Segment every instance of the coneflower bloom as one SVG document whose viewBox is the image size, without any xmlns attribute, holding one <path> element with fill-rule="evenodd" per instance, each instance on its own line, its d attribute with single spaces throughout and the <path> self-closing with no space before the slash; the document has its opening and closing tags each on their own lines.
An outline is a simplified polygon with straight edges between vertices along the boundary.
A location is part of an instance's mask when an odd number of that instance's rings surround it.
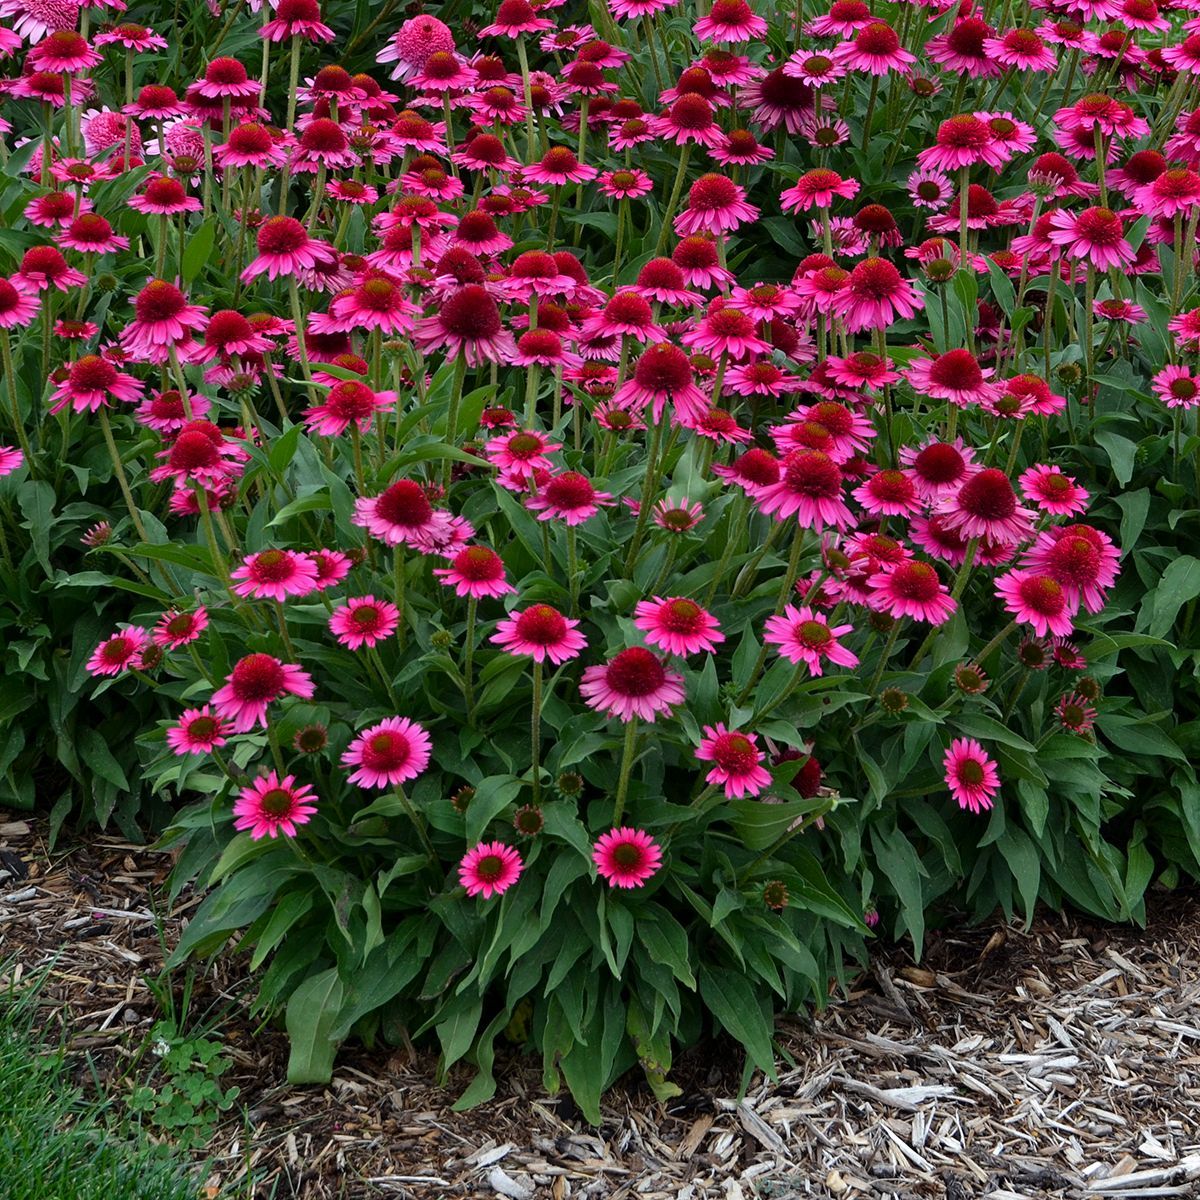
<svg viewBox="0 0 1200 1200">
<path fill-rule="evenodd" d="M 1000 787 L 999 775 L 995 764 L 978 741 L 968 738 L 953 739 L 943 758 L 943 766 L 946 785 L 961 808 L 976 814 L 991 809 Z"/>
<path fill-rule="evenodd" d="M 245 67 L 235 59 L 227 57 L 218 57 L 210 62 L 201 81 L 195 87 L 200 96 L 212 100 L 257 98 L 259 91 L 259 82 L 249 78 Z"/>
<path fill-rule="evenodd" d="M 1107 208 L 1095 207 L 1076 212 L 1059 209 L 1050 215 L 1049 241 L 1062 247 L 1065 257 L 1075 260 L 1083 260 L 1100 272 L 1127 266 L 1135 261 L 1135 252 L 1125 238 L 1123 222 L 1117 214 Z"/>
<path fill-rule="evenodd" d="M 209 624 L 207 611 L 201 606 L 186 612 L 171 610 L 162 615 L 152 631 L 152 638 L 155 644 L 169 650 L 177 649 L 198 639 Z"/>
<path fill-rule="evenodd" d="M 507 362 L 515 353 L 515 344 L 511 334 L 504 329 L 496 301 L 484 285 L 467 284 L 444 299 L 435 313 L 419 321 L 413 339 L 425 353 L 437 349 L 444 349 L 450 359 L 463 355 L 467 365 L 476 366 L 484 362 Z"/>
<path fill-rule="evenodd" d="M 500 621 L 490 641 L 511 654 L 531 656 L 538 663 L 548 660 L 557 665 L 577 657 L 587 644 L 586 639 L 578 631 L 579 621 L 567 617 L 548 604 L 536 604 Z"/>
<path fill-rule="evenodd" d="M 202 210 L 201 199 L 189 195 L 181 181 L 166 175 L 156 175 L 149 178 L 143 185 L 141 190 L 127 202 L 129 207 L 144 214 L 169 215 Z"/>
<path fill-rule="evenodd" d="M 95 213 L 89 212 L 78 216 L 56 235 L 56 240 L 61 246 L 81 252 L 100 255 L 129 248 L 129 238 L 113 233 L 111 224 L 104 218 Z"/>
<path fill-rule="evenodd" d="M 188 303 L 186 296 L 175 285 L 163 280 L 151 280 L 134 298 L 135 318 L 120 332 L 121 345 L 135 357 L 158 363 L 166 360 L 171 349 L 186 344 L 194 333 L 204 322 L 204 308 Z"/>
<path fill-rule="evenodd" d="M 1012 543 L 1023 540 L 1032 535 L 1034 515 L 1032 511 L 1020 505 L 1010 480 L 1004 471 L 994 468 L 985 468 L 973 474 L 954 492 L 939 501 L 938 511 L 946 516 L 949 526 L 968 539 L 980 538 L 995 542 Z"/>
<path fill-rule="evenodd" d="M 1200 378 L 1195 376 L 1183 365 L 1166 366 L 1154 376 L 1152 382 L 1152 391 L 1169 408 L 1180 408 L 1189 409 L 1200 407 Z"/>
<path fill-rule="evenodd" d="M 65 227 L 78 215 L 91 210 L 93 204 L 85 196 L 78 199 L 68 191 L 53 191 L 29 201 L 24 211 L 26 219 L 34 226 L 56 228 Z"/>
<path fill-rule="evenodd" d="M 696 527 L 704 518 L 704 507 L 698 502 L 692 502 L 685 499 L 678 502 L 663 498 L 655 502 L 652 511 L 652 519 L 657 526 L 672 535 L 680 535 Z"/>
<path fill-rule="evenodd" d="M 281 833 L 292 838 L 297 835 L 297 826 L 308 823 L 317 810 L 315 793 L 310 785 L 299 785 L 293 775 L 286 775 L 281 780 L 274 770 L 254 780 L 241 791 L 233 807 L 235 829 L 249 832 L 253 841 L 268 836 L 275 839 Z"/>
<path fill-rule="evenodd" d="M 37 316 L 40 309 L 40 301 L 35 290 L 20 276 L 6 278 L 0 275 L 0 330 L 30 325 Z"/>
<path fill-rule="evenodd" d="M 518 431 L 493 438 L 485 444 L 484 452 L 491 463 L 507 474 L 514 475 L 523 481 L 533 478 L 536 471 L 552 471 L 553 465 L 547 455 L 562 448 L 561 443 L 553 443 L 542 433 L 535 431 Z"/>
<path fill-rule="evenodd" d="M 1073 629 L 1073 608 L 1062 585 L 1050 576 L 1023 569 L 1015 569 L 996 579 L 995 592 L 1004 602 L 1006 608 L 1017 621 L 1031 625 L 1038 636 L 1069 636 Z"/>
<path fill-rule="evenodd" d="M 150 84 L 142 87 L 133 102 L 123 107 L 122 112 L 138 118 L 160 121 L 186 116 L 188 109 L 171 87 L 158 84 Z"/>
<path fill-rule="evenodd" d="M 921 511 L 923 504 L 915 485 L 907 474 L 899 469 L 886 468 L 873 473 L 851 493 L 868 513 L 886 516 L 906 516 Z"/>
<path fill-rule="evenodd" d="M 710 235 L 698 234 L 680 240 L 671 254 L 672 262 L 682 270 L 685 285 L 690 287 L 713 288 L 732 282 L 735 276 L 721 264 L 715 241 Z"/>
<path fill-rule="evenodd" d="M 271 549 L 246 556 L 241 564 L 231 572 L 231 578 L 236 581 L 232 590 L 239 595 L 256 599 L 269 599 L 279 602 L 309 594 L 316 589 L 316 567 L 307 555 L 289 550 Z"/>
<path fill-rule="evenodd" d="M 498 841 L 479 844 L 463 856 L 458 867 L 459 880 L 469 897 L 482 896 L 485 900 L 503 894 L 519 879 L 523 866 L 519 853 L 513 848 Z"/>
<path fill-rule="evenodd" d="M 183 711 L 175 725 L 168 726 L 165 733 L 166 741 L 176 756 L 207 754 L 225 745 L 230 731 L 225 720 L 213 711 L 208 704 L 200 707 Z"/>
<path fill-rule="evenodd" d="M 61 252 L 54 246 L 45 245 L 33 247 L 24 253 L 18 272 L 10 279 L 15 286 L 28 285 L 28 289 L 39 291 L 53 288 L 64 292 L 87 283 L 87 277 L 81 272 L 69 266 Z"/>
<path fill-rule="evenodd" d="M 960 438 L 951 443 L 933 440 L 920 447 L 913 446 L 901 447 L 900 460 L 904 468 L 908 470 L 920 497 L 928 502 L 935 501 L 956 490 L 974 471 L 974 450 L 963 443 Z"/>
<path fill-rule="evenodd" d="M 266 728 L 268 704 L 286 695 L 294 695 L 304 699 L 312 699 L 315 689 L 311 677 L 300 668 L 264 653 L 253 653 L 238 660 L 222 688 L 213 693 L 212 702 L 218 714 L 230 722 L 232 731 L 236 733 L 248 732 L 256 725 Z"/>
<path fill-rule="evenodd" d="M 342 766 L 357 768 L 347 777 L 349 782 L 365 788 L 385 788 L 402 784 L 424 772 L 431 757 L 431 738 L 421 725 L 406 718 L 389 717 L 363 731 L 355 737 L 341 759 Z"/>
<path fill-rule="evenodd" d="M 935 137 L 935 144 L 921 151 L 917 157 L 918 167 L 953 172 L 963 167 L 980 164 L 999 169 L 1009 156 L 1006 150 L 997 143 L 995 136 L 987 122 L 969 114 L 962 114 L 941 122 Z"/>
<path fill-rule="evenodd" d="M 956 610 L 956 603 L 932 566 L 918 561 L 902 561 L 885 567 L 866 581 L 871 591 L 869 602 L 871 607 L 897 618 L 905 616 L 934 625 L 943 624 Z"/>
<path fill-rule="evenodd" d="M 304 423 L 313 431 L 324 436 L 342 436 L 353 425 L 362 433 L 370 427 L 374 414 L 397 403 L 396 392 L 376 392 L 365 384 L 351 380 L 338 380 L 330 387 L 323 403 L 310 407 L 304 414 Z"/>
<path fill-rule="evenodd" d="M 697 39 L 724 44 L 737 44 L 763 39 L 768 29 L 767 21 L 753 12 L 746 0 L 714 0 L 707 14 L 694 24 L 693 33 Z"/>
<path fill-rule="evenodd" d="M 156 49 L 167 49 L 168 43 L 166 39 L 149 28 L 131 23 L 124 23 L 97 34 L 93 41 L 94 46 L 117 45 L 143 53 Z"/>
<path fill-rule="evenodd" d="M 715 118 L 714 105 L 706 97 L 693 93 L 685 93 L 677 98 L 668 110 L 659 116 L 650 118 L 648 123 L 652 132 L 657 136 L 676 145 L 696 144 L 711 149 L 721 144 L 726 137 Z"/>
<path fill-rule="evenodd" d="M 903 372 L 914 389 L 924 395 L 947 401 L 961 408 L 974 404 L 983 404 L 996 399 L 999 390 L 987 380 L 994 374 L 994 368 L 982 368 L 975 356 L 965 349 L 950 350 L 934 359 L 917 359 Z"/>
<path fill-rule="evenodd" d="M 719 235 L 729 233 L 758 217 L 760 209 L 746 202 L 746 190 L 723 175 L 712 173 L 702 176 L 694 182 L 689 192 L 687 206 L 675 219 L 674 228 L 677 233 L 687 236 L 703 232 Z"/>
<path fill-rule="evenodd" d="M 90 674 L 98 676 L 116 676 L 137 665 L 149 639 L 147 631 L 139 626 L 131 626 L 108 637 L 97 646 L 86 664 L 86 669 Z"/>
<path fill-rule="evenodd" d="M 235 127 L 230 131 L 227 141 L 213 148 L 212 155 L 217 164 L 223 168 L 240 167 L 281 167 L 287 162 L 289 142 L 286 137 L 275 137 L 267 127 L 257 122 L 248 122 Z"/>
<path fill-rule="evenodd" d="M 733 360 L 741 360 L 753 355 L 771 353 L 772 347 L 758 333 L 759 323 L 748 315 L 718 300 L 713 303 L 708 312 L 695 326 L 683 335 L 684 344 L 716 359 L 724 355 Z"/>
<path fill-rule="evenodd" d="M 870 8 L 863 0 L 834 0 L 829 11 L 810 21 L 805 28 L 805 32 L 811 35 L 824 38 L 833 37 L 849 37 L 875 20 Z"/>
<path fill-rule="evenodd" d="M 304 225 L 297 219 L 286 216 L 272 216 L 262 223 L 256 234 L 257 255 L 241 274 L 246 283 L 265 273 L 269 279 L 298 275 L 304 272 L 329 267 L 336 259 L 336 251 L 326 243 L 310 237 Z"/>
<path fill-rule="evenodd" d="M 774 150 L 761 144 L 751 131 L 743 129 L 736 129 L 725 134 L 720 142 L 709 149 L 709 155 L 714 161 L 723 166 L 755 165 L 774 158 Z"/>
<path fill-rule="evenodd" d="M 561 519 L 569 526 L 578 525 L 595 515 L 601 506 L 610 506 L 614 503 L 611 494 L 597 491 L 587 477 L 577 472 L 565 472 L 551 478 L 540 486 L 536 495 L 526 500 L 526 507 L 537 514 L 539 520 Z"/>
<path fill-rule="evenodd" d="M 637 199 L 648 194 L 653 189 L 653 181 L 647 173 L 639 169 L 632 168 L 606 171 L 599 175 L 597 181 L 598 190 L 604 195 L 616 199 Z"/>
<path fill-rule="evenodd" d="M 793 186 L 780 193 L 781 206 L 784 212 L 804 211 L 814 208 L 829 208 L 833 203 L 835 198 L 850 199 L 858 193 L 860 185 L 855 179 L 843 179 L 837 172 L 824 168 L 815 168 L 802 175 Z"/>
<path fill-rule="evenodd" d="M 1056 70 L 1057 57 L 1052 48 L 1032 29 L 1019 28 L 1006 31 L 1003 36 L 986 38 L 984 42 L 985 52 L 1002 67 L 1031 72 L 1047 72 Z"/>
<path fill-rule="evenodd" d="M 449 515 L 433 508 L 425 488 L 414 480 L 398 480 L 377 497 L 361 497 L 356 500 L 352 522 L 367 529 L 371 535 L 391 546 L 405 545 L 422 552 L 430 552 L 439 538 L 446 532 Z"/>
<path fill-rule="evenodd" d="M 1107 591 L 1116 580 L 1119 569 L 1120 552 L 1107 535 L 1086 525 L 1076 524 L 1049 529 L 1040 534 L 1034 544 L 1023 556 L 1021 566 L 1037 573 L 1049 576 L 1062 586 L 1069 606 L 1073 609 L 1081 605 L 1090 613 L 1099 612 L 1105 605 Z"/>
<path fill-rule="evenodd" d="M 867 258 L 853 268 L 848 278 L 832 297 L 832 307 L 850 332 L 886 328 L 898 320 L 910 318 L 925 305 L 923 299 L 913 282 L 902 277 L 894 265 L 881 258 Z"/>
<path fill-rule="evenodd" d="M 371 647 L 395 633 L 400 619 L 400 612 L 396 605 L 368 595 L 349 599 L 331 613 L 329 620 L 330 631 L 340 644 L 352 650 L 358 650 L 364 646 Z"/>
<path fill-rule="evenodd" d="M 472 545 L 459 550 L 451 560 L 451 565 L 446 568 L 435 568 L 432 573 L 442 581 L 443 586 L 453 587 L 459 597 L 498 597 L 508 594 L 515 594 L 517 589 L 506 581 L 504 561 L 493 549 L 478 545 Z"/>
<path fill-rule="evenodd" d="M 273 0 L 274 18 L 259 27 L 259 37 L 272 42 L 280 42 L 295 37 L 309 42 L 332 41 L 335 36 L 334 31 L 321 21 L 320 7 L 316 0 Z"/>
<path fill-rule="evenodd" d="M 909 74 L 917 58 L 904 49 L 897 34 L 889 24 L 879 20 L 874 20 L 857 32 L 851 41 L 845 42 L 835 48 L 833 54 L 836 61 L 853 71 L 861 71 L 876 76 L 882 76 L 894 71 Z"/>
<path fill-rule="evenodd" d="M 1036 465 L 1028 469 L 1018 479 L 1023 494 L 1042 511 L 1058 517 L 1084 512 L 1090 494 L 1070 476 L 1065 475 L 1057 465 Z"/>
<path fill-rule="evenodd" d="M 102 61 L 102 56 L 89 45 L 85 37 L 75 31 L 63 29 L 51 33 L 28 51 L 25 62 L 37 71 L 47 71 L 59 74 L 72 74 L 88 70 Z"/>
<path fill-rule="evenodd" d="M 1056 704 L 1054 710 L 1061 726 L 1069 732 L 1086 736 L 1092 729 L 1098 713 L 1084 695 L 1077 692 L 1062 695 Z"/>
<path fill-rule="evenodd" d="M 794 515 L 801 526 L 819 531 L 827 526 L 843 529 L 852 523 L 852 515 L 843 498 L 843 475 L 836 461 L 826 453 L 811 449 L 798 449 L 788 453 L 780 464 L 779 482 L 756 489 L 754 496 L 760 509 L 780 521 Z"/>
<path fill-rule="evenodd" d="M 695 754 L 697 760 L 713 763 L 712 768 L 705 777 L 708 784 L 722 787 L 727 798 L 758 795 L 772 781 L 771 773 L 762 766 L 764 755 L 757 745 L 756 735 L 727 729 L 723 722 L 713 726 L 703 726 L 703 735 Z"/>
<path fill-rule="evenodd" d="M 797 608 L 788 604 L 781 615 L 769 617 L 765 623 L 763 638 L 765 644 L 776 646 L 780 655 L 792 663 L 806 665 L 813 676 L 822 676 L 826 662 L 851 669 L 859 663 L 858 657 L 840 643 L 839 639 L 854 631 L 850 624 L 831 626 L 826 619 L 807 605 Z"/>
<path fill-rule="evenodd" d="M 683 597 L 663 598 L 656 596 L 650 601 L 639 601 L 635 608 L 634 625 L 644 633 L 648 644 L 672 654 L 683 656 L 701 652 L 715 651 L 717 645 L 726 640 L 716 619 L 693 600 Z"/>
<path fill-rule="evenodd" d="M 918 169 L 909 175 L 907 182 L 908 194 L 915 208 L 924 208 L 936 213 L 944 211 L 949 204 L 954 192 L 953 184 L 949 177 L 938 170 L 926 169 Z"/>
<path fill-rule="evenodd" d="M 601 836 L 594 845 L 592 857 L 598 873 L 610 886 L 627 889 L 643 886 L 660 868 L 662 861 L 661 849 L 651 836 L 644 831 L 630 827 L 621 827 L 610 831 Z"/>
<path fill-rule="evenodd" d="M 523 34 L 537 33 L 554 27 L 554 22 L 546 18 L 538 17 L 535 9 L 529 0 L 501 0 L 493 23 L 480 30 L 480 36 L 499 36 L 515 38 Z"/>
<path fill-rule="evenodd" d="M 56 414 L 69 404 L 74 412 L 95 411 L 115 400 L 129 403 L 136 402 L 142 394 L 143 384 L 131 375 L 119 371 L 113 363 L 97 355 L 86 355 L 71 364 L 65 380 L 50 397 L 53 402 L 49 411 Z"/>
<path fill-rule="evenodd" d="M 586 668 L 580 684 L 580 692 L 588 706 L 626 722 L 638 717 L 650 722 L 684 700 L 685 696 L 682 677 L 666 667 L 659 657 L 643 647 L 633 647 L 619 652 L 605 664 Z"/>
<path fill-rule="evenodd" d="M 10 475 L 24 465 L 25 459 L 23 451 L 16 447 L 0 445 L 0 478 Z"/>
<path fill-rule="evenodd" d="M 566 147 L 558 146 L 549 150 L 537 164 L 523 168 L 522 174 L 525 179 L 537 183 L 562 186 L 568 183 L 581 183 L 595 179 L 599 172 L 597 168 L 579 162 L 574 152 Z"/>
</svg>

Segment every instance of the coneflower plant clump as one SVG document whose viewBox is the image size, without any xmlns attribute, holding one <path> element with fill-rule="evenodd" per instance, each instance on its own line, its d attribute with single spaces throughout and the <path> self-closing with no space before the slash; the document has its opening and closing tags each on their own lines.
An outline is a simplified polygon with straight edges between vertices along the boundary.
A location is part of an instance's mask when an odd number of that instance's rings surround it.
<svg viewBox="0 0 1200 1200">
<path fill-rule="evenodd" d="M 1110 919 L 1141 919 L 1146 889 L 1200 874 L 1197 691 L 1200 506 L 1200 8 L 1191 0 L 1014 0 L 1004 3 L 717 0 L 503 0 L 416 13 L 333 0 L 146 3 L 0 1 L 0 639 L 0 801 L 138 828 L 163 824 L 178 855 L 173 889 L 201 893 L 176 958 L 240 950 L 291 1038 L 293 1080 L 328 1079 L 339 1043 L 431 1037 L 469 1105 L 493 1094 L 498 1047 L 525 1042 L 594 1121 L 604 1087 L 636 1065 L 663 1098 L 678 1047 L 724 1031 L 770 1072 L 774 1016 L 823 1000 L 876 936 L 908 937 L 919 955 L 928 919 L 1069 904 Z"/>
</svg>

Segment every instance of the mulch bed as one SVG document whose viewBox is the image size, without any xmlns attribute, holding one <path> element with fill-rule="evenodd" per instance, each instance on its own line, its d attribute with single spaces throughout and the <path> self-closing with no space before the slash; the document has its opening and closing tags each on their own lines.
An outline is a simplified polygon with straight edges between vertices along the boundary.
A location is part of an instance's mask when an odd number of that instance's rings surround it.
<svg viewBox="0 0 1200 1200">
<path fill-rule="evenodd" d="M 251 987 L 228 958 L 206 973 L 191 998 L 195 1018 L 215 1022 L 235 1065 L 221 1083 L 240 1085 L 247 1113 L 230 1116 L 213 1145 L 205 1195 L 254 1177 L 255 1196 L 333 1200 L 385 1197 L 631 1198 L 684 1200 L 817 1197 L 827 1200 L 1007 1200 L 1200 1197 L 1200 896 L 1175 892 L 1154 898 L 1147 931 L 1101 925 L 1071 914 L 1040 918 L 1029 931 L 1005 925 L 942 931 L 919 966 L 898 947 L 882 951 L 852 991 L 812 1018 L 781 1023 L 778 1040 L 786 1055 L 776 1082 L 755 1078 L 742 1100 L 733 1048 L 709 1045 L 687 1054 L 676 1072 L 685 1094 L 663 1108 L 635 1081 L 612 1091 L 600 1129 L 587 1127 L 569 1100 L 544 1094 L 536 1061 L 516 1054 L 502 1067 L 498 1098 L 466 1114 L 451 1112 L 456 1090 L 437 1086 L 433 1055 L 345 1048 L 327 1088 L 294 1088 L 285 1082 L 286 1044 L 280 1033 L 249 1018 Z M 103 836 L 49 852 L 44 823 L 0 816 L 0 955 L 10 982 L 45 972 L 42 1002 L 50 1031 L 58 1021 L 70 1048 L 81 1052 L 81 1078 L 131 1088 L 128 1068 L 161 1012 L 146 979 L 158 979 L 164 956 L 197 900 L 159 911 L 170 857 Z"/>
</svg>

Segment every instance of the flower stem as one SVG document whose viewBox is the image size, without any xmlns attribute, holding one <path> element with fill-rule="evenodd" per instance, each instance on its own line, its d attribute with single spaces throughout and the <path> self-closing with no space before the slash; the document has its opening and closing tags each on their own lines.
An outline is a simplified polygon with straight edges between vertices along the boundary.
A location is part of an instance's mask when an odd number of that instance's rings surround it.
<svg viewBox="0 0 1200 1200">
<path fill-rule="evenodd" d="M 614 828 L 619 827 L 624 811 L 628 790 L 629 781 L 635 757 L 637 737 L 637 718 L 633 717 L 626 723 L 622 758 L 618 786 L 611 823 Z"/>
<path fill-rule="evenodd" d="M 540 732 L 543 686 L 543 663 L 535 660 L 533 664 L 533 683 L 531 721 L 531 754 L 532 800 L 535 807 L 540 804 L 541 787 L 540 768 L 540 749 L 541 737 Z"/>
</svg>

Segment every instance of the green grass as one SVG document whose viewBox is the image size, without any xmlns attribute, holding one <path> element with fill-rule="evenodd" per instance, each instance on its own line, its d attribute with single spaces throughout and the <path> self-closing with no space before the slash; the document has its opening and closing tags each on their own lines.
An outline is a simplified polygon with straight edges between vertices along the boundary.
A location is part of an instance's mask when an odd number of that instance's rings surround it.
<svg viewBox="0 0 1200 1200">
<path fill-rule="evenodd" d="M 38 1018 L 34 988 L 19 995 L 0 994 L 0 1194 L 7 1200 L 195 1200 L 200 1190 L 196 1168 L 189 1159 L 148 1142 L 129 1122 L 118 1117 L 112 1105 L 86 1098 L 74 1083 L 61 1046 L 47 1046 L 36 1034 Z"/>
</svg>

